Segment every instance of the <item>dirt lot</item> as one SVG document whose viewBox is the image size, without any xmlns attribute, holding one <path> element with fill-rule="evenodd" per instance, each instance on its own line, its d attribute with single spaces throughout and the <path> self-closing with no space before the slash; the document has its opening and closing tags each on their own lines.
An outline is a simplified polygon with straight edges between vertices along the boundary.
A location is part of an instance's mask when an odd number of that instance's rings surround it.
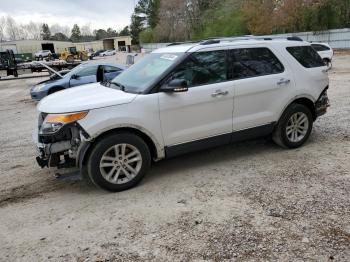
<svg viewBox="0 0 350 262">
<path fill-rule="evenodd" d="M 350 261 L 350 55 L 340 55 L 335 58 L 334 68 L 330 73 L 331 83 L 329 93 L 332 106 L 327 114 L 316 122 L 310 140 L 304 147 L 294 150 L 284 150 L 265 139 L 241 143 L 196 153 L 157 163 L 138 187 L 125 192 L 113 194 L 88 186 L 83 181 L 58 180 L 46 169 L 41 170 L 34 161 L 35 152 L 31 136 L 36 120 L 36 109 L 28 94 L 29 87 L 40 79 L 32 79 L 0 82 L 0 180 L 0 261 L 140 261 L 148 260 L 167 261 L 233 260 L 296 261 Z"/>
</svg>

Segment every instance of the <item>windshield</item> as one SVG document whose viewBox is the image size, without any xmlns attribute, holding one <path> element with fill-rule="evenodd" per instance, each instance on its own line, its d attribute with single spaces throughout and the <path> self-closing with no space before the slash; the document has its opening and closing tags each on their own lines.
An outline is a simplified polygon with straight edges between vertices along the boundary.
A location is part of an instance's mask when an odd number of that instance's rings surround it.
<svg viewBox="0 0 350 262">
<path fill-rule="evenodd" d="M 121 74 L 114 78 L 112 81 L 115 85 L 111 85 L 111 88 L 118 88 L 123 87 L 123 91 L 134 93 L 142 93 L 163 73 L 171 66 L 181 57 L 182 53 L 153 53 L 148 55 L 137 63 L 132 66 Z"/>
<path fill-rule="evenodd" d="M 81 71 L 84 67 L 85 68 L 89 66 L 91 66 L 91 64 L 79 64 L 81 65 L 77 66 L 68 73 L 63 76 L 63 78 L 68 78 L 75 74 L 78 74 L 80 70 Z"/>
</svg>

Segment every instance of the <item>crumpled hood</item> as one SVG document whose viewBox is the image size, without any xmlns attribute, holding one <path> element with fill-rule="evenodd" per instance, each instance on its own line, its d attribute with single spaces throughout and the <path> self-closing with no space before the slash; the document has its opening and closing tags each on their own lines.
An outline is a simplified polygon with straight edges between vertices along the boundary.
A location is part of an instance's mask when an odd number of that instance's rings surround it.
<svg viewBox="0 0 350 262">
<path fill-rule="evenodd" d="M 92 83 L 94 84 L 82 85 L 84 86 L 70 88 L 53 94 L 46 97 L 38 104 L 38 109 L 40 112 L 51 113 L 64 113 L 88 110 L 105 107 L 129 103 L 133 101 L 136 98 L 137 94 L 133 94 L 110 88 L 104 86 L 99 83 Z"/>
</svg>

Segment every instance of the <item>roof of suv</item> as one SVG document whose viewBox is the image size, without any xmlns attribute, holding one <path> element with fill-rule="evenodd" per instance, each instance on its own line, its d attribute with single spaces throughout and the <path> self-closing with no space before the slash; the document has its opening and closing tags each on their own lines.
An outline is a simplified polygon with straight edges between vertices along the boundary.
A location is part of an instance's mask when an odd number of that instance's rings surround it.
<svg viewBox="0 0 350 262">
<path fill-rule="evenodd" d="M 231 38 L 222 38 L 224 39 L 210 40 L 205 41 L 182 43 L 176 44 L 170 44 L 169 46 L 155 50 L 153 53 L 174 53 L 195 52 L 203 49 L 210 50 L 222 47 L 233 46 L 247 45 L 252 46 L 282 46 L 286 47 L 291 46 L 301 46 L 310 45 L 309 42 L 294 40 L 282 39 L 267 39 L 269 40 L 261 39 L 239 39 L 235 40 L 234 38 L 230 39 Z"/>
</svg>

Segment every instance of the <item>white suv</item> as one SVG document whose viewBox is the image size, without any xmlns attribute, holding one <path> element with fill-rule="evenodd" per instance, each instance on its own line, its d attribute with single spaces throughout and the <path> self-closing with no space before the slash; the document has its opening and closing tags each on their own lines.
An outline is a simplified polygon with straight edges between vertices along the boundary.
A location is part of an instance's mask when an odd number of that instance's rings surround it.
<svg viewBox="0 0 350 262">
<path fill-rule="evenodd" d="M 52 56 L 52 54 L 50 50 L 41 50 L 36 53 L 35 54 L 35 59 L 43 60 L 41 59 L 45 58 L 48 58 Z"/>
<path fill-rule="evenodd" d="M 330 45 L 326 43 L 318 43 L 312 42 L 311 45 L 314 49 L 320 56 L 328 67 L 332 67 L 332 60 L 333 58 L 334 52 Z"/>
<path fill-rule="evenodd" d="M 61 167 L 77 166 L 97 185 L 110 191 L 120 191 L 135 186 L 142 178 L 151 166 L 151 162 L 198 150 L 242 140 L 271 135 L 276 143 L 286 148 L 295 148 L 301 146 L 308 138 L 312 130 L 313 123 L 318 117 L 326 112 L 328 104 L 327 89 L 329 83 L 327 69 L 319 56 L 309 43 L 295 40 L 231 39 L 217 39 L 192 43 L 187 43 L 172 45 L 155 51 L 108 83 L 96 83 L 56 93 L 42 100 L 38 106 L 40 112 L 37 144 L 40 152 L 36 162 L 42 167 Z"/>
</svg>

